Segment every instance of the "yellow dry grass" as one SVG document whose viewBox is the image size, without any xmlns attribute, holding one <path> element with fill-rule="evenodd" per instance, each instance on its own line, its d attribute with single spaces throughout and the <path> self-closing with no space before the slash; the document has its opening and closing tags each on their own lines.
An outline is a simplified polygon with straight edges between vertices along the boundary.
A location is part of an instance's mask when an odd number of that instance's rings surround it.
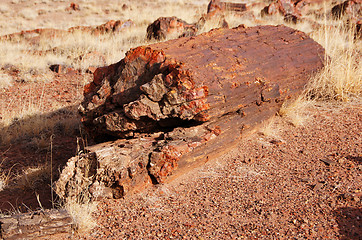
<svg viewBox="0 0 362 240">
<path fill-rule="evenodd" d="M 311 80 L 307 88 L 306 94 L 308 98 L 324 100 L 338 100 L 347 101 L 351 98 L 360 97 L 362 93 L 362 67 L 361 60 L 362 44 L 361 40 L 354 39 L 355 25 L 344 25 L 340 23 L 336 26 L 332 27 L 322 27 L 312 34 L 312 37 L 324 47 L 326 51 L 326 61 L 324 69 L 317 74 Z"/>
<path fill-rule="evenodd" d="M 76 229 L 78 233 L 82 233 L 87 232 L 94 228 L 97 224 L 95 220 L 92 215 L 97 209 L 97 202 L 96 202 L 89 199 L 86 201 L 81 202 L 83 203 L 77 202 L 79 201 L 70 200 L 65 203 L 64 207 L 68 212 L 71 216 L 76 226 Z"/>
</svg>

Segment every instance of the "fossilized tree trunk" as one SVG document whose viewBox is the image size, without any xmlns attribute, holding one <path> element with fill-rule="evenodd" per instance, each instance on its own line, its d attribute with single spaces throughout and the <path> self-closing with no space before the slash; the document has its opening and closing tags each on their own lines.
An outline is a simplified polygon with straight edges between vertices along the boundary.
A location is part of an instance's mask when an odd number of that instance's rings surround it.
<svg viewBox="0 0 362 240">
<path fill-rule="evenodd" d="M 324 49 L 302 32 L 283 26 L 262 26 L 247 28 L 241 26 L 234 29 L 219 29 L 194 37 L 184 38 L 133 49 L 128 52 L 123 60 L 108 67 L 98 69 L 94 75 L 94 81 L 85 88 L 85 97 L 80 108 L 83 123 L 90 134 L 101 141 L 109 140 L 111 136 L 119 140 L 102 143 L 88 148 L 85 154 L 70 159 L 57 184 L 57 193 L 62 197 L 74 196 L 82 189 L 89 189 L 94 196 L 120 197 L 127 193 L 141 189 L 153 183 L 164 182 L 170 174 L 177 175 L 174 170 L 178 167 L 179 173 L 227 151 L 245 133 L 277 112 L 284 100 L 300 93 L 311 75 L 323 66 Z"/>
<path fill-rule="evenodd" d="M 67 233 L 71 233 L 74 229 L 74 223 L 72 219 L 68 213 L 64 210 L 54 210 L 37 211 L 29 213 L 21 213 L 10 216 L 0 218 L 0 238 L 5 240 L 18 239 L 39 239 L 40 237 L 49 236 L 54 234 Z"/>
</svg>

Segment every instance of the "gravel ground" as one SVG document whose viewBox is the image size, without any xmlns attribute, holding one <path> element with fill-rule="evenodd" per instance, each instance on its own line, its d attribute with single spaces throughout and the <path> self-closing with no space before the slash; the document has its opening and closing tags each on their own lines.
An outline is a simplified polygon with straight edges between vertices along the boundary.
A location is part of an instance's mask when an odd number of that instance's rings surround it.
<svg viewBox="0 0 362 240">
<path fill-rule="evenodd" d="M 310 117 L 303 126 L 295 127 L 284 118 L 277 117 L 263 130 L 242 140 L 238 146 L 227 154 L 168 183 L 155 186 L 143 192 L 117 200 L 103 200 L 98 203 L 98 211 L 94 215 L 97 221 L 97 226 L 92 232 L 68 238 L 91 239 L 265 239 L 362 239 L 362 210 L 361 206 L 362 192 L 362 105 L 360 101 L 340 106 L 314 106 L 307 109 L 304 113 Z"/>
</svg>

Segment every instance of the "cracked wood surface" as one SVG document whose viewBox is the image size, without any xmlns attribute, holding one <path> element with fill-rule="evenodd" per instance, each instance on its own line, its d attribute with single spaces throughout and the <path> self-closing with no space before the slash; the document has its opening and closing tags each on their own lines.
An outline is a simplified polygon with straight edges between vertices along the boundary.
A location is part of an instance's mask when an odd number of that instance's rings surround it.
<svg viewBox="0 0 362 240">
<path fill-rule="evenodd" d="M 92 136 L 103 143 L 89 147 L 82 155 L 72 158 L 63 171 L 57 185 L 57 193 L 62 197 L 76 196 L 80 188 L 89 189 L 93 197 L 108 197 L 119 198 L 130 192 L 138 191 L 152 184 L 165 182 L 172 173 L 174 176 L 200 164 L 228 150 L 246 133 L 275 114 L 285 100 L 301 93 L 311 74 L 323 67 L 324 49 L 302 32 L 283 26 L 260 26 L 249 28 L 240 25 L 238 28 L 213 30 L 195 37 L 183 38 L 136 48 L 129 51 L 123 60 L 108 67 L 98 69 L 94 74 L 94 81 L 85 87 L 85 97 L 80 107 L 83 124 Z M 120 140 L 108 142 L 112 137 Z"/>
<path fill-rule="evenodd" d="M 72 233 L 74 229 L 74 223 L 72 219 L 69 214 L 66 210 L 57 210 L 53 209 L 51 210 L 39 211 L 35 211 L 28 213 L 23 213 L 15 214 L 10 216 L 0 217 L 0 235 L 1 239 L 11 240 L 12 239 L 39 239 L 40 237 L 49 236 L 54 234 L 65 233 Z"/>
</svg>

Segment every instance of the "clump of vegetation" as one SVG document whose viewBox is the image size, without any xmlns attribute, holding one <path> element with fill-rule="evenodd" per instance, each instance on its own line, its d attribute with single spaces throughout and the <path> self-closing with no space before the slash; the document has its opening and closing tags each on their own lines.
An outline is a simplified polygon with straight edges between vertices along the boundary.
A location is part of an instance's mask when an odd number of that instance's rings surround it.
<svg viewBox="0 0 362 240">
<path fill-rule="evenodd" d="M 326 51 L 326 60 L 324 68 L 312 78 L 306 90 L 306 96 L 308 99 L 329 100 L 336 100 L 347 101 L 356 97 L 360 97 L 362 93 L 362 70 L 361 57 L 362 45 L 361 40 L 355 39 L 356 24 L 346 25 L 341 23 L 333 27 L 322 27 L 312 34 L 312 37 L 324 47 Z"/>
</svg>

